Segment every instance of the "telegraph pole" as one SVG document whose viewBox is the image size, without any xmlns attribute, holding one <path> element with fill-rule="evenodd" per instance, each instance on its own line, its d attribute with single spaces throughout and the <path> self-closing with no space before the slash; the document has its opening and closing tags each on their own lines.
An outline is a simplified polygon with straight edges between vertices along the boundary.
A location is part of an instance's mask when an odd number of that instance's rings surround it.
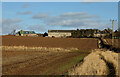
<svg viewBox="0 0 120 77">
<path fill-rule="evenodd" d="M 114 20 L 112 20 L 112 46 L 114 46 Z"/>
<path fill-rule="evenodd" d="M 112 46 L 114 46 L 114 21 L 118 21 L 116 20 L 112 19 L 114 20 L 109 20 L 112 21 Z"/>
</svg>

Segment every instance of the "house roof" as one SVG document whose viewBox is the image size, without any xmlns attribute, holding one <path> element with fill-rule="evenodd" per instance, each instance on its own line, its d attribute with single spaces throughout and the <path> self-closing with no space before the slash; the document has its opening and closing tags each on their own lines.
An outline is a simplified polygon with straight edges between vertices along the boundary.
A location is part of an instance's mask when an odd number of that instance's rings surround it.
<svg viewBox="0 0 120 77">
<path fill-rule="evenodd" d="M 23 31 L 23 34 L 35 34 L 35 32 L 33 31 Z M 19 31 L 15 34 L 19 34 L 20 31 Z"/>
<path fill-rule="evenodd" d="M 81 31 L 90 31 L 88 30 L 92 31 L 90 30 L 95 31 L 99 29 L 79 29 L 77 30 L 48 30 L 48 32 L 68 32 Z"/>
<path fill-rule="evenodd" d="M 72 32 L 77 30 L 48 30 L 48 32 Z"/>
</svg>

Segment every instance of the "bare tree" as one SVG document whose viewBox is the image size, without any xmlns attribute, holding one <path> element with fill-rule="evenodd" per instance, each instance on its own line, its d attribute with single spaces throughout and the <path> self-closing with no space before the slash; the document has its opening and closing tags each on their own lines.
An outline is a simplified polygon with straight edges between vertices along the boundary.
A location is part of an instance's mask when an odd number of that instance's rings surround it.
<svg viewBox="0 0 120 77">
<path fill-rule="evenodd" d="M 7 35 L 15 35 L 16 34 L 16 30 L 15 29 L 10 33 Z"/>
</svg>

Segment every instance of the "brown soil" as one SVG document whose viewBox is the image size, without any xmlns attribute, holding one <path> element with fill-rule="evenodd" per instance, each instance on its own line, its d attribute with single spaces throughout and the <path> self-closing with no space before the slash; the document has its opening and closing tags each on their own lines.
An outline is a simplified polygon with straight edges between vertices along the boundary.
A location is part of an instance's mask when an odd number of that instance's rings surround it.
<svg viewBox="0 0 120 77">
<path fill-rule="evenodd" d="M 3 75 L 59 75 L 64 73 L 68 71 L 68 67 L 67 69 L 64 67 L 62 67 L 67 65 L 70 66 L 72 65 L 68 65 L 72 62 L 73 66 L 75 65 L 74 61 L 74 57 L 75 59 L 79 56 L 79 58 L 89 53 L 87 52 L 59 52 L 41 51 L 13 51 L 7 51 L 3 50 L 2 53 L 2 71 Z M 87 50 L 96 49 L 97 47 L 97 39 L 92 39 L 86 38 L 82 39 L 78 38 L 59 38 L 37 37 L 32 37 L 8 36 L 2 36 L 2 46 L 18 46 L 35 47 L 44 47 L 55 48 L 53 47 L 62 48 L 77 48 L 81 50 Z M 64 71 L 61 71 L 62 70 Z"/>
<path fill-rule="evenodd" d="M 52 74 L 57 75 L 62 74 L 68 71 L 68 69 L 66 69 L 63 71 L 59 71 L 59 70 L 61 67 L 62 66 L 69 64 L 70 60 L 77 56 L 88 54 L 89 53 L 81 52 L 51 52 L 35 51 L 2 51 L 3 62 L 2 71 L 3 75 L 54 75 Z"/>
<path fill-rule="evenodd" d="M 27 37 L 13 36 L 2 36 L 2 45 L 5 46 L 22 46 L 37 47 L 54 47 L 69 48 L 77 48 L 81 50 L 89 50 L 98 48 L 97 45 L 97 39 L 94 39 L 90 38 L 92 39 L 87 38 L 81 39 L 83 38 L 52 38 L 44 37 L 46 38 L 42 37 Z"/>
</svg>

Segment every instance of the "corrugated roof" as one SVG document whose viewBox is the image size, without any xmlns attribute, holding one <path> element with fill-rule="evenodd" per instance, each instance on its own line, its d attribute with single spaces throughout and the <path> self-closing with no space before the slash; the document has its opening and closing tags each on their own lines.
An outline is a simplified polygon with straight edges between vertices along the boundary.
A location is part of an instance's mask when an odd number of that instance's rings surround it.
<svg viewBox="0 0 120 77">
<path fill-rule="evenodd" d="M 48 30 L 48 32 L 72 32 L 77 30 Z"/>
<path fill-rule="evenodd" d="M 76 31 L 78 30 L 48 30 L 48 32 L 71 32 Z M 99 29 L 79 29 L 79 31 L 85 31 L 90 30 L 95 31 Z"/>
<path fill-rule="evenodd" d="M 23 34 L 35 34 L 35 32 L 33 31 L 23 31 Z M 17 34 L 21 31 L 19 31 L 15 34 Z"/>
</svg>

